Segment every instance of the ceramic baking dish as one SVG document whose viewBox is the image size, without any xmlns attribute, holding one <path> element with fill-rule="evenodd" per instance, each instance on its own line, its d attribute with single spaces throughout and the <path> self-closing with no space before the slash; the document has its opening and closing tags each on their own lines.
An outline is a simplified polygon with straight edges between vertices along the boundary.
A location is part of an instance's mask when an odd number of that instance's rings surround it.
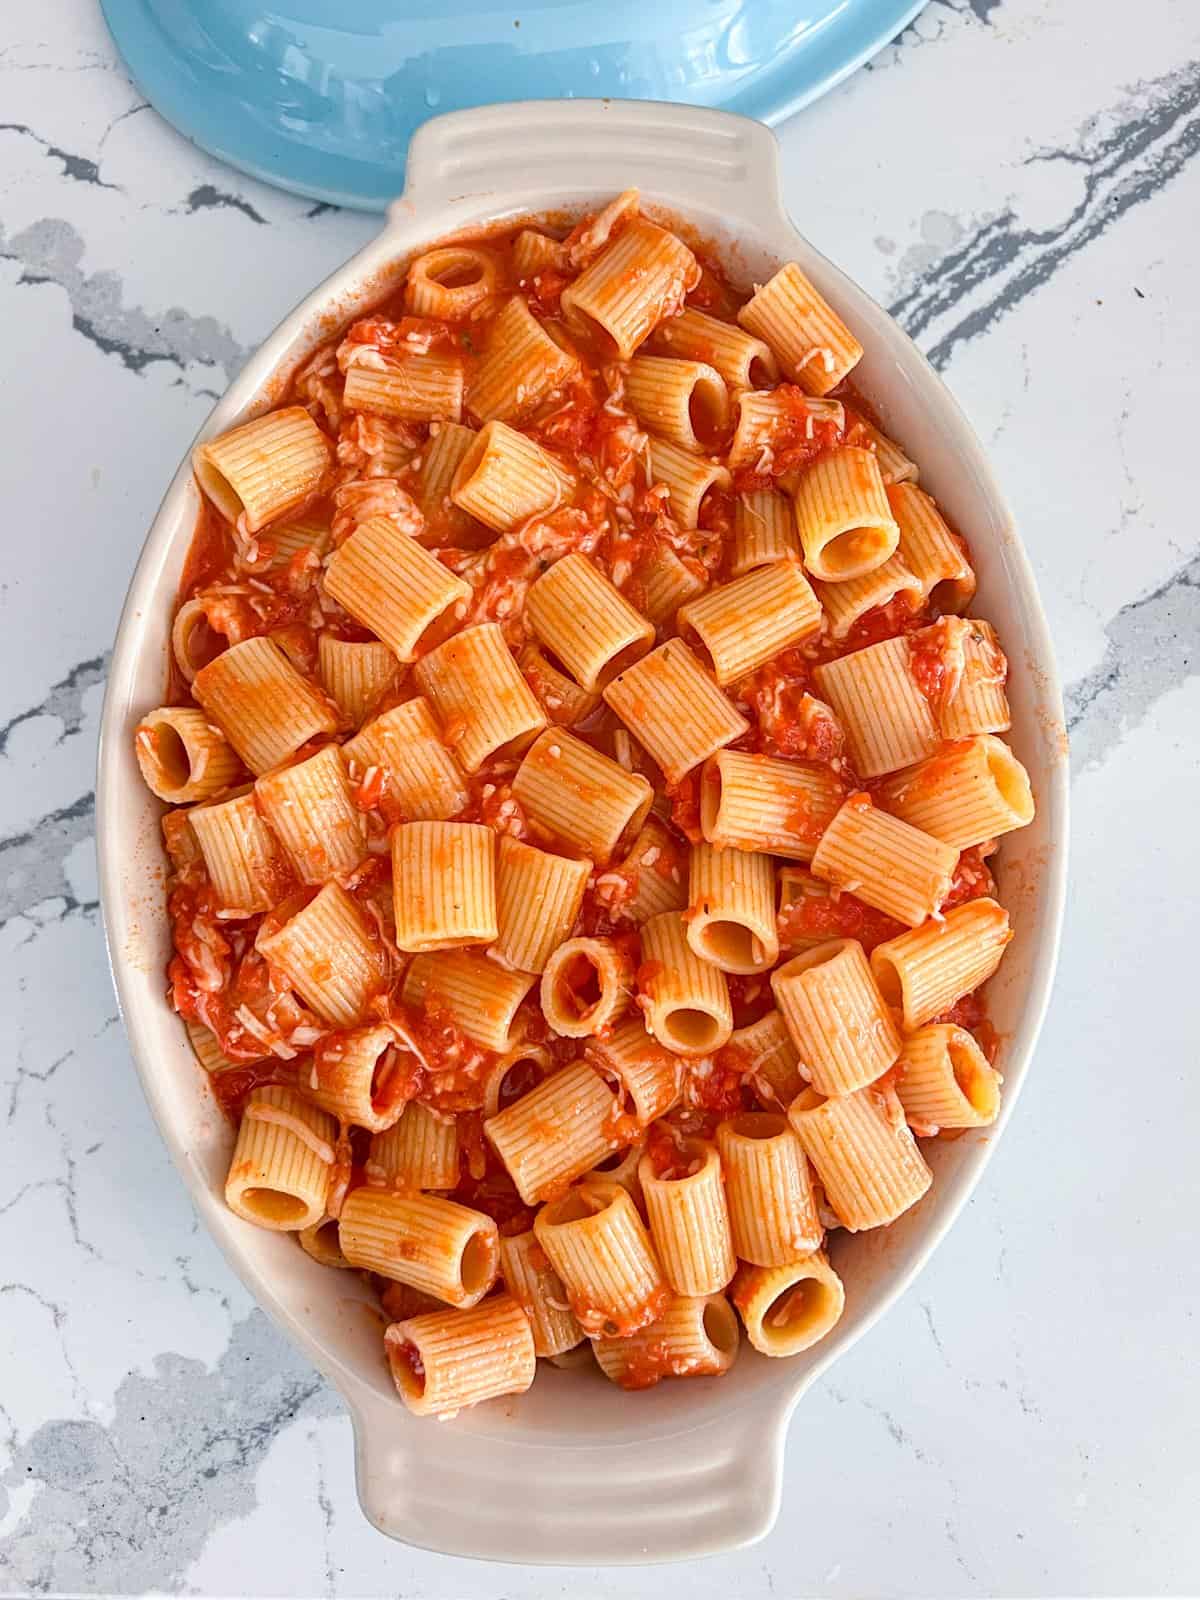
<svg viewBox="0 0 1200 1600">
<path fill-rule="evenodd" d="M 309 1260 L 290 1238 L 249 1227 L 226 1209 L 221 1196 L 232 1138 L 163 993 L 170 937 L 163 901 L 158 805 L 140 782 L 131 739 L 136 722 L 164 693 L 172 605 L 198 504 L 186 460 L 170 485 L 135 572 L 116 641 L 102 723 L 97 819 L 103 906 L 115 984 L 147 1098 L 200 1214 L 236 1271 L 268 1313 L 342 1392 L 353 1420 L 359 1493 L 368 1518 L 387 1534 L 436 1551 L 521 1562 L 616 1563 L 697 1557 L 762 1537 L 778 1515 L 787 1420 L 805 1391 L 904 1291 L 962 1208 L 1013 1111 L 1051 988 L 1064 894 L 1067 814 L 1066 743 L 1050 638 L 1025 555 L 978 441 L 940 380 L 891 319 L 803 239 L 781 205 L 775 138 L 762 126 L 735 116 L 652 103 L 571 101 L 516 104 L 452 114 L 425 125 L 411 143 L 406 187 L 380 236 L 285 319 L 215 407 L 200 436 L 215 435 L 277 400 L 288 371 L 318 342 L 385 292 L 411 254 L 447 234 L 530 213 L 581 209 L 637 184 L 648 207 L 681 219 L 721 247 L 736 278 L 762 282 L 780 260 L 796 259 L 860 337 L 867 352 L 854 378 L 914 459 L 926 484 L 970 541 L 979 573 L 979 613 L 994 621 L 1011 658 L 1012 743 L 1031 776 L 1039 808 L 1035 825 L 1005 840 L 1000 877 L 1017 938 L 989 993 L 992 1018 L 1003 1038 L 1004 1110 L 996 1126 L 925 1148 L 937 1177 L 929 1197 L 887 1230 L 834 1239 L 832 1256 L 847 1285 L 846 1313 L 831 1338 L 797 1360 L 769 1361 L 745 1347 L 731 1375 L 720 1381 L 669 1383 L 629 1396 L 595 1376 L 546 1369 L 527 1396 L 488 1404 L 441 1426 L 411 1417 L 397 1399 L 383 1361 L 379 1319 L 352 1274 L 333 1274 Z"/>
</svg>

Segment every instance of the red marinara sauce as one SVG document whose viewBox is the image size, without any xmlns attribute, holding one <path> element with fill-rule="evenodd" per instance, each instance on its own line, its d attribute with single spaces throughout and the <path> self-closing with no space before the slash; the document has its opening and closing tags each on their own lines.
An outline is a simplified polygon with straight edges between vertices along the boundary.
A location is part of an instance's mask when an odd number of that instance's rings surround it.
<svg viewBox="0 0 1200 1600">
<path fill-rule="evenodd" d="M 846 890 L 835 894 L 804 896 L 781 906 L 777 920 L 781 944 L 785 948 L 798 942 L 819 939 L 857 939 L 868 954 L 879 944 L 906 931 L 905 925 L 870 906 Z"/>
<path fill-rule="evenodd" d="M 654 647 L 678 637 L 677 606 L 660 604 L 665 581 L 695 594 L 733 578 L 739 493 L 768 489 L 789 498 L 807 467 L 842 444 L 874 449 L 869 408 L 845 381 L 816 403 L 785 377 L 778 385 L 772 436 L 755 461 L 711 484 L 685 528 L 644 419 L 629 404 L 630 372 L 592 325 L 572 320 L 569 288 L 633 216 L 627 198 L 539 245 L 536 269 L 519 268 L 524 222 L 478 239 L 493 287 L 461 315 L 415 315 L 402 287 L 311 356 L 279 402 L 305 408 L 328 445 L 329 468 L 308 502 L 250 536 L 205 501 L 179 589 L 191 629 L 187 660 L 172 671 L 170 702 L 192 706 L 190 677 L 232 644 L 268 637 L 311 689 L 328 694 L 328 643 L 368 644 L 375 636 L 328 593 L 326 565 L 368 519 L 383 518 L 463 581 L 458 600 L 429 626 L 369 705 L 339 704 L 336 730 L 290 752 L 296 764 L 420 693 L 435 701 L 420 664 L 463 629 L 496 625 L 536 709 L 655 790 L 653 818 L 606 859 L 569 845 L 516 781 L 534 727 L 461 776 L 466 802 L 454 818 L 551 853 L 586 855 L 591 865 L 569 934 L 621 940 L 635 974 L 619 1027 L 638 1020 L 640 993 L 656 974 L 652 963 L 638 965 L 638 893 L 676 909 L 686 904 L 690 847 L 703 840 L 704 762 L 668 786 L 649 745 L 571 677 L 529 620 L 528 596 L 540 577 L 567 554 L 581 556 L 655 627 Z M 527 1232 L 535 1218 L 484 1132 L 485 1091 L 500 1058 L 471 1037 L 469 1009 L 434 985 L 419 1008 L 403 1000 L 412 954 L 396 948 L 388 835 L 416 817 L 383 766 L 355 764 L 347 773 L 349 799 L 362 825 L 363 861 L 340 881 L 380 957 L 378 983 L 365 996 L 353 1027 L 389 1024 L 395 1038 L 378 1063 L 372 1103 L 388 1114 L 414 1100 L 456 1119 L 460 1168 L 452 1199 L 492 1216 L 503 1234 Z M 180 1014 L 209 1028 L 232 1063 L 212 1079 L 218 1102 L 235 1117 L 254 1088 L 275 1083 L 307 1091 L 336 1068 L 348 1027 L 331 1025 L 263 954 L 259 943 L 324 891 L 280 866 L 251 916 L 220 903 L 189 824 L 174 824 L 170 905 L 176 951 L 168 978 Z M 519 293 L 538 332 L 571 358 L 556 390 L 517 398 L 503 421 L 565 470 L 556 502 L 502 531 L 469 515 L 429 466 L 456 436 L 397 402 L 395 415 L 346 407 L 346 372 L 400 370 L 409 359 L 456 365 L 464 398 L 455 422 L 476 432 L 489 420 L 470 409 L 481 368 L 490 358 L 496 319 Z M 945 698 L 955 661 L 936 607 L 901 593 L 859 617 L 840 640 L 825 630 L 789 648 L 722 692 L 748 725 L 726 748 L 829 770 L 842 796 L 863 788 L 848 756 L 844 727 L 818 691 L 820 665 L 887 639 L 909 638 L 911 675 L 935 709 Z M 680 1063 L 681 1098 L 665 1118 L 642 1130 L 621 1098 L 600 1130 L 618 1159 L 643 1136 L 655 1172 L 679 1175 L 688 1138 L 711 1138 L 721 1120 L 757 1104 L 745 1054 L 735 1041 L 705 1059 Z M 852 894 L 818 890 L 777 906 L 782 952 L 820 938 L 854 938 L 868 951 L 905 929 Z M 513 1034 L 530 1053 L 499 1085 L 501 1111 L 536 1090 L 543 1076 L 589 1057 L 585 1042 L 552 1035 L 539 1006 L 537 972 L 517 1005 Z M 745 299 L 703 248 L 662 298 L 662 321 L 688 308 L 735 323 Z M 769 974 L 724 978 L 735 1029 L 754 1023 L 774 1007 Z M 963 851 L 942 911 L 995 891 L 985 844 Z M 368 1182 L 369 1134 L 343 1127 L 337 1137 L 339 1185 Z M 639 1388 L 674 1370 L 669 1352 L 649 1339 L 621 1380 Z M 431 706 L 442 746 L 462 766 L 467 716 Z M 980 996 L 968 994 L 946 1013 L 995 1051 Z M 392 1354 L 416 1382 L 424 1378 L 416 1348 L 404 1342 Z M 823 819 L 795 814 L 790 830 L 816 846 Z M 728 429 L 713 441 L 713 461 L 725 460 L 739 411 L 731 404 Z M 253 792 L 254 772 L 239 772 L 227 795 Z M 336 973 L 341 952 L 327 952 L 319 978 Z M 659 1306 L 648 1301 L 622 1329 L 647 1320 Z M 467 961 L 488 961 L 489 941 L 467 951 Z M 639 353 L 664 353 L 653 337 Z"/>
<path fill-rule="evenodd" d="M 931 627 L 915 635 L 910 642 L 909 671 L 926 699 L 935 707 L 943 702 L 947 688 L 949 667 L 944 629 Z"/>
</svg>

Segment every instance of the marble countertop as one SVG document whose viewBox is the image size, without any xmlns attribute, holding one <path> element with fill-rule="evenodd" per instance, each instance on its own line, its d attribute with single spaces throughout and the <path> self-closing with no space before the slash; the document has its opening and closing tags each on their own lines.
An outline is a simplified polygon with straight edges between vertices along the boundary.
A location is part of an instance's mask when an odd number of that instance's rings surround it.
<svg viewBox="0 0 1200 1600">
<path fill-rule="evenodd" d="M 1016 508 L 1056 636 L 1073 738 L 1075 825 L 1071 898 L 1059 980 L 1037 1061 L 1011 1129 L 961 1222 L 907 1298 L 806 1398 L 792 1426 L 783 1515 L 765 1543 L 667 1577 L 693 1597 L 1161 1594 L 1200 1590 L 1196 1365 L 1200 1262 L 1191 1227 L 1200 1199 L 1195 949 L 1197 945 L 1200 561 L 1193 481 L 1200 342 L 1196 265 L 1200 130 L 1200 13 L 1184 0 L 1150 0 L 1106 23 L 1090 0 L 933 0 L 915 26 L 850 82 L 781 130 L 787 198 L 804 231 L 894 312 L 943 372 L 977 426 Z M 108 650 L 128 576 L 163 488 L 214 398 L 282 312 L 373 233 L 374 220 L 281 195 L 208 160 L 162 125 L 119 68 L 92 0 L 10 11 L 0 54 L 0 315 L 8 376 L 2 396 L 4 556 L 0 579 L 0 1116 L 0 1592 L 513 1597 L 517 1600 L 655 1593 L 664 1575 L 494 1569 L 395 1546 L 364 1523 L 353 1494 L 350 1427 L 336 1395 L 269 1326 L 200 1230 L 144 1105 L 110 989 L 98 919 L 92 837 L 94 746 Z"/>
</svg>

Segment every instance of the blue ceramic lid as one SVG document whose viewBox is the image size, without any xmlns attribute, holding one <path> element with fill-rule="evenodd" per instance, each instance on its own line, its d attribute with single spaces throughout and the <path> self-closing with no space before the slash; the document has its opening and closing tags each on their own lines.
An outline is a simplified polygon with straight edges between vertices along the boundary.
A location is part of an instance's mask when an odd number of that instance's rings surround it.
<svg viewBox="0 0 1200 1600">
<path fill-rule="evenodd" d="M 921 10 L 925 0 L 408 0 L 102 0 L 109 27 L 134 79 L 157 110 L 196 144 L 252 175 L 316 199 L 378 211 L 402 189 L 407 139 L 431 115 L 495 102 L 580 96 L 666 100 L 734 111 L 774 124 L 824 92 L 892 38 Z"/>
</svg>

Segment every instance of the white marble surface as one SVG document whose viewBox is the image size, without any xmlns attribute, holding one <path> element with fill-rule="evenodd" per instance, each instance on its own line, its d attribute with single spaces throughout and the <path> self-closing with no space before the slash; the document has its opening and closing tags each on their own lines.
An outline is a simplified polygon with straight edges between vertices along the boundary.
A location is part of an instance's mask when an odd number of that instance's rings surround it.
<svg viewBox="0 0 1200 1600">
<path fill-rule="evenodd" d="M 1192 493 L 1200 353 L 1196 258 L 1200 235 L 1200 10 L 1193 0 L 935 0 L 901 43 L 782 131 L 788 200 L 806 232 L 897 313 L 935 360 L 977 424 L 1016 506 L 1058 641 L 1075 745 L 1073 885 L 1058 991 L 1021 1110 L 961 1223 L 911 1294 L 804 1402 L 792 1429 L 783 1517 L 767 1542 L 668 1577 L 692 1597 L 1179 1594 L 1200 1589 L 1196 1216 L 1200 1085 L 1196 1062 L 1200 547 Z M 8 376 L 1 393 L 4 557 L 0 575 L 0 1115 L 0 1590 L 17 1593 L 589 1597 L 656 1593 L 662 1575 L 494 1569 L 393 1546 L 362 1520 L 353 1497 L 349 1425 L 334 1395 L 266 1324 L 198 1228 L 145 1109 L 112 1000 L 98 923 L 91 834 L 94 742 L 106 657 L 127 578 L 162 488 L 208 408 L 244 356 L 295 300 L 370 235 L 373 221 L 274 194 L 196 153 L 143 106 L 117 63 L 91 0 L 7 10 L 0 46 L 0 321 Z"/>
</svg>

